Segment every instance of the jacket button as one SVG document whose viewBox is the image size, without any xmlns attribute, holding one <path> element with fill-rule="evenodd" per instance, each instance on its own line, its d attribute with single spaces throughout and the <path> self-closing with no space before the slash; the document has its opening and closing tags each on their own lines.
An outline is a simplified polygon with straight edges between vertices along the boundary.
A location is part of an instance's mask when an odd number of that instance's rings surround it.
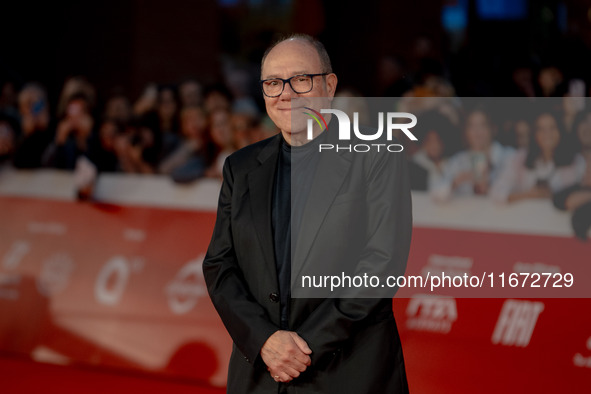
<svg viewBox="0 0 591 394">
<path fill-rule="evenodd" d="M 278 294 L 274 292 L 272 293 L 270 293 L 269 296 L 270 301 L 276 303 L 280 301 L 280 298 Z"/>
</svg>

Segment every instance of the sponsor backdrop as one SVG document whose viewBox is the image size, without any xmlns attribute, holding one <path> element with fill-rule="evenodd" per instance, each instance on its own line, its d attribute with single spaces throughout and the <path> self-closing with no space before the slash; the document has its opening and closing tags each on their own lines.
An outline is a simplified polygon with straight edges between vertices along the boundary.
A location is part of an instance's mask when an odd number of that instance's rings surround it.
<svg viewBox="0 0 591 394">
<path fill-rule="evenodd" d="M 97 196 L 106 196 L 101 203 L 83 203 L 72 200 L 70 175 L 57 172 L 35 174 L 4 172 L 0 178 L 0 355 L 4 358 L 26 357 L 35 362 L 106 369 L 116 375 L 127 374 L 171 379 L 204 387 L 224 387 L 231 342 L 207 295 L 200 269 L 214 222 L 218 182 L 176 189 L 164 179 L 103 177 L 97 186 Z M 428 289 L 405 289 L 393 303 L 402 339 L 411 391 L 418 393 L 588 392 L 591 377 L 591 300 L 587 298 L 489 298 L 471 299 L 430 294 Z M 434 206 L 425 195 L 414 195 L 415 226 L 408 275 L 442 272 L 471 273 L 582 272 L 591 265 L 591 246 L 571 238 L 566 215 L 554 213 L 549 205 L 503 208 L 514 220 L 514 227 L 489 212 L 489 201 L 465 201 L 462 205 Z M 530 232 L 516 209 L 530 214 L 540 208 Z M 545 297 L 560 297 L 560 289 L 555 289 Z M 62 185 L 58 191 L 46 185 Z M 538 226 L 546 219 L 546 227 Z"/>
</svg>

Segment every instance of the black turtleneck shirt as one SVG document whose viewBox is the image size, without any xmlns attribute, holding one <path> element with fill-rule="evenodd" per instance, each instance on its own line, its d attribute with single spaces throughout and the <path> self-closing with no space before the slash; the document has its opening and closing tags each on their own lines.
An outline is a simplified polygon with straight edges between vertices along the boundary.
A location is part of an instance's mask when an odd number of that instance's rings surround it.
<svg viewBox="0 0 591 394">
<path fill-rule="evenodd" d="M 319 145 L 325 138 L 326 132 L 322 132 L 316 139 L 302 146 L 291 146 L 282 138 L 274 184 L 272 214 L 272 224 L 274 244 L 274 250 L 278 280 L 281 308 L 281 329 L 288 329 L 291 272 L 292 246 L 296 248 L 297 236 L 292 244 L 292 234 L 299 234 L 302 215 L 312 183 L 314 172 L 320 156 Z"/>
</svg>

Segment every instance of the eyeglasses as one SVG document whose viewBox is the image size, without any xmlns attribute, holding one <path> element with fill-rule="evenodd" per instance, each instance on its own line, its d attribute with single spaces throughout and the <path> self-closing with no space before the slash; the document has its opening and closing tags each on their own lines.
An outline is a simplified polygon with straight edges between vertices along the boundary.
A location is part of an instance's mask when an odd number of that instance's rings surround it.
<svg viewBox="0 0 591 394">
<path fill-rule="evenodd" d="M 288 83 L 293 91 L 298 94 L 309 93 L 313 88 L 313 78 L 317 76 L 325 76 L 330 73 L 318 73 L 316 74 L 300 74 L 287 79 L 277 78 L 273 78 L 260 81 L 263 92 L 267 97 L 277 97 L 282 94 L 286 83 Z"/>
</svg>

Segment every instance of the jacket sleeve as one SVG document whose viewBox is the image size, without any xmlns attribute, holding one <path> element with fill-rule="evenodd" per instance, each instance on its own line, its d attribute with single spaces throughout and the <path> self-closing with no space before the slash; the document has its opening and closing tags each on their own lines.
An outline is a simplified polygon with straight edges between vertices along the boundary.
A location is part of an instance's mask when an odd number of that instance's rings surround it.
<svg viewBox="0 0 591 394">
<path fill-rule="evenodd" d="M 357 274 L 364 272 L 378 274 L 383 284 L 388 275 L 399 276 L 405 273 L 410 246 L 412 229 L 412 206 L 406 159 L 402 154 L 390 154 L 389 157 L 378 157 L 368 174 L 366 211 L 369 218 L 367 231 L 368 237 L 357 266 Z M 368 289 L 359 289 L 359 297 L 353 298 L 357 293 L 353 291 L 345 293 L 349 298 L 326 298 L 297 329 L 298 334 L 307 341 L 313 352 L 311 356 L 313 364 L 327 354 L 336 351 L 362 328 L 392 316 L 392 306 L 391 299 L 397 289 L 389 289 L 388 299 L 370 297 L 384 297 L 385 292 L 367 293 Z"/>
<path fill-rule="evenodd" d="M 232 210 L 232 197 L 234 180 L 229 159 L 226 159 L 223 170 L 223 182 L 219 197 L 217 216 L 211 241 L 203 263 L 203 271 L 209 294 L 214 305 L 231 337 L 248 362 L 254 363 L 264 343 L 278 328 L 270 320 L 264 308 L 256 301 L 248 288 L 236 259 L 232 234 L 231 214 Z"/>
</svg>

